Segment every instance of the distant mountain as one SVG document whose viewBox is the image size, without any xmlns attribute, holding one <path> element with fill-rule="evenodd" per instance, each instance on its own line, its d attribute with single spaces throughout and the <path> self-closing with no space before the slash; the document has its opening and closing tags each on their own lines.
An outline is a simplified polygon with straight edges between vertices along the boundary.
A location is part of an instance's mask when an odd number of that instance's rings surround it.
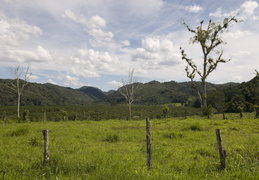
<svg viewBox="0 0 259 180">
<path fill-rule="evenodd" d="M 185 103 L 190 103 L 190 101 L 195 101 L 196 97 L 196 92 L 192 87 L 192 83 L 190 82 L 177 82 L 173 81 L 167 82 L 163 82 L 161 83 L 157 81 L 152 81 L 144 84 L 140 83 L 138 89 L 137 89 L 135 94 L 136 98 L 135 103 L 142 104 L 159 104 L 178 103 L 187 104 Z M 120 103 L 125 101 L 124 97 L 118 92 L 116 90 L 114 93 L 109 95 L 105 98 L 103 100 L 104 102 L 113 103 Z M 225 86 L 225 84 L 221 85 L 211 84 L 213 83 L 207 83 L 207 87 L 208 93 L 209 93 L 216 90 L 220 87 Z M 237 84 L 232 84 L 231 82 L 231 85 L 239 85 Z M 200 85 L 199 81 L 198 83 L 197 81 L 198 86 Z"/>
<path fill-rule="evenodd" d="M 95 102 L 115 104 L 120 103 L 125 103 L 125 98 L 117 91 L 112 90 L 108 92 L 104 92 L 98 88 L 85 86 L 78 89 L 74 89 L 67 87 L 62 87 L 48 83 L 44 84 L 32 83 L 28 83 L 21 97 L 21 105 L 66 105 L 81 104 L 81 105 Z M 208 102 L 219 111 L 226 111 L 233 112 L 237 110 L 237 107 L 244 107 L 244 110 L 248 111 L 252 111 L 255 104 L 259 105 L 259 77 L 257 76 L 248 82 L 238 83 L 217 84 L 207 83 Z M 175 103 L 181 103 L 188 106 L 193 106 L 197 107 L 196 91 L 192 87 L 192 82 L 174 82 L 176 81 L 164 82 L 152 81 L 147 83 L 139 83 L 139 87 L 135 94 L 136 96 L 134 104 L 145 104 L 149 105 Z M 15 80 L 5 79 L 0 79 L 0 106 L 11 105 L 16 105 L 17 99 L 17 95 L 16 91 L 12 90 L 15 83 Z M 197 82 L 199 88 L 201 83 Z"/>
<path fill-rule="evenodd" d="M 99 89 L 94 87 L 84 86 L 78 89 L 78 90 L 82 92 L 83 92 L 89 96 L 93 99 L 95 100 L 99 100 L 104 98 L 108 95 L 106 93 Z"/>
<path fill-rule="evenodd" d="M 86 93 L 84 93 L 84 92 L 67 87 L 63 87 L 55 85 L 48 83 L 44 84 L 32 83 L 28 83 L 25 87 L 25 88 L 21 96 L 21 105 L 57 105 L 80 104 L 85 104 L 94 102 L 97 99 L 95 99 Z M 8 105 L 16 105 L 17 101 L 17 94 L 15 90 L 13 90 L 13 86 L 16 82 L 14 80 L 6 79 L 0 79 L 0 104 L 1 106 Z"/>
</svg>

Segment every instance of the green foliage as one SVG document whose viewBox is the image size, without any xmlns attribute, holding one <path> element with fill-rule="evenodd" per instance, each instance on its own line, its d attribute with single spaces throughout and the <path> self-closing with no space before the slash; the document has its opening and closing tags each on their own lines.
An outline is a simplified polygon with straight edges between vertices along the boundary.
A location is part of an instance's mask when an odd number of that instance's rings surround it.
<svg viewBox="0 0 259 180">
<path fill-rule="evenodd" d="M 127 114 L 127 106 L 124 104 L 119 104 L 114 106 L 107 104 L 93 104 L 92 105 L 88 105 L 80 106 L 81 105 L 68 106 L 22 106 L 21 109 L 22 112 L 26 111 L 30 112 L 28 119 L 28 121 L 34 122 L 43 121 L 64 121 L 69 120 L 73 121 L 78 120 L 96 120 L 94 121 L 113 119 L 121 119 L 126 120 Z M 140 120 L 149 117 L 150 119 L 154 119 L 158 117 L 162 117 L 161 109 L 165 106 L 161 105 L 139 105 L 137 104 L 132 107 L 132 114 L 133 120 Z M 199 109 L 189 107 L 177 106 L 171 104 L 167 107 L 171 109 L 167 113 L 167 117 L 183 117 L 193 115 L 199 115 Z M 16 106 L 0 106 L 0 118 L 6 121 L 11 120 L 16 117 Z"/>
<path fill-rule="evenodd" d="M 203 129 L 202 125 L 198 122 L 193 123 L 195 124 L 189 125 L 191 126 L 187 129 L 189 129 L 193 131 L 202 131 Z"/>
<path fill-rule="evenodd" d="M 168 107 L 164 107 L 163 106 L 162 111 L 164 118 L 166 118 L 169 110 L 171 109 Z"/>
<path fill-rule="evenodd" d="M 23 121 L 28 122 L 29 121 L 29 117 L 30 113 L 29 110 L 25 110 L 22 115 L 22 117 Z"/>
</svg>

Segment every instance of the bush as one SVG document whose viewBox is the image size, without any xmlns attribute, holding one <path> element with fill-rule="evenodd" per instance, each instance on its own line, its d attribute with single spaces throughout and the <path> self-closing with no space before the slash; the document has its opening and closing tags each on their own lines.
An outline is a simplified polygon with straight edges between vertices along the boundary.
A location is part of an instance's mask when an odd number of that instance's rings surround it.
<svg viewBox="0 0 259 180">
<path fill-rule="evenodd" d="M 190 130 L 195 131 L 202 131 L 203 129 L 203 128 L 200 123 L 197 122 L 195 123 L 189 127 Z"/>
</svg>

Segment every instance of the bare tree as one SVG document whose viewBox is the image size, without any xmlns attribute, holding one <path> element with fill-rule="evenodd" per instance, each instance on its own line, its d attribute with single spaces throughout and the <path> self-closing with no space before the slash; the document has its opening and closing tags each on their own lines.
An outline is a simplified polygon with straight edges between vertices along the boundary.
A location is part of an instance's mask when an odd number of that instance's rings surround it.
<svg viewBox="0 0 259 180">
<path fill-rule="evenodd" d="M 139 84 L 138 82 L 137 84 L 137 80 L 134 76 L 134 69 L 133 69 L 129 71 L 128 75 L 128 79 L 124 80 L 121 81 L 122 87 L 118 89 L 119 93 L 125 97 L 126 103 L 128 107 L 128 120 L 131 120 L 132 118 L 132 104 L 135 100 L 135 92 L 137 88 L 138 90 Z"/>
<path fill-rule="evenodd" d="M 29 79 L 31 75 L 31 73 L 29 73 L 30 66 L 28 64 L 26 69 L 27 70 L 25 70 L 19 66 L 18 66 L 15 68 L 10 68 L 10 72 L 14 78 L 15 80 L 15 84 L 13 84 L 13 88 L 11 88 L 17 92 L 17 116 L 19 119 L 20 115 L 20 107 L 21 95 L 25 87 L 28 83 Z M 22 80 L 21 77 L 23 74 L 24 76 L 24 78 Z"/>
<path fill-rule="evenodd" d="M 191 29 L 185 22 L 184 24 L 189 31 L 195 35 L 191 39 L 191 43 L 198 43 L 202 49 L 203 57 L 203 64 L 200 70 L 191 58 L 188 58 L 183 48 L 180 48 L 181 50 L 182 59 L 186 61 L 188 65 L 185 69 L 187 76 L 191 81 L 195 90 L 196 90 L 201 106 L 204 115 L 206 114 L 207 106 L 207 97 L 206 80 L 210 73 L 214 71 L 219 63 L 225 63 L 229 61 L 222 58 L 223 50 L 219 51 L 215 49 L 219 46 L 224 43 L 220 35 L 228 28 L 231 22 L 240 22 L 234 17 L 229 18 L 225 18 L 222 23 L 216 24 L 210 20 L 206 28 L 203 28 L 203 21 L 201 21 L 199 26 L 195 29 Z M 198 87 L 194 79 L 197 74 L 201 80 L 201 91 Z M 211 55 L 217 56 L 212 58 Z"/>
</svg>

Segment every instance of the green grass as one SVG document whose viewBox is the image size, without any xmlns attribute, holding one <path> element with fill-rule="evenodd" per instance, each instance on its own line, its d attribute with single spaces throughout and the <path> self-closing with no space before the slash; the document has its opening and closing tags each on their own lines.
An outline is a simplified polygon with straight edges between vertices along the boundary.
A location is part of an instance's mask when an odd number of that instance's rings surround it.
<svg viewBox="0 0 259 180">
<path fill-rule="evenodd" d="M 133 121 L 114 120 L 104 121 L 84 121 L 17 123 L 6 124 L 0 122 L 0 179 L 4 174 L 4 179 L 63 179 L 113 179 L 124 180 L 141 179 L 139 180 L 174 179 L 190 180 L 197 179 L 259 179 L 259 120 L 246 118 L 247 119 L 234 119 L 222 120 L 216 117 L 211 120 L 203 119 L 196 117 L 184 119 L 173 119 L 151 120 L 151 124 L 153 163 L 152 169 L 148 170 L 146 166 L 145 120 Z M 220 164 L 215 133 L 216 128 L 221 129 L 223 142 L 228 155 L 227 160 L 227 166 L 226 170 L 220 170 L 219 165 Z M 49 129 L 50 149 L 50 164 L 47 166 L 43 164 L 43 138 L 42 129 Z"/>
</svg>

